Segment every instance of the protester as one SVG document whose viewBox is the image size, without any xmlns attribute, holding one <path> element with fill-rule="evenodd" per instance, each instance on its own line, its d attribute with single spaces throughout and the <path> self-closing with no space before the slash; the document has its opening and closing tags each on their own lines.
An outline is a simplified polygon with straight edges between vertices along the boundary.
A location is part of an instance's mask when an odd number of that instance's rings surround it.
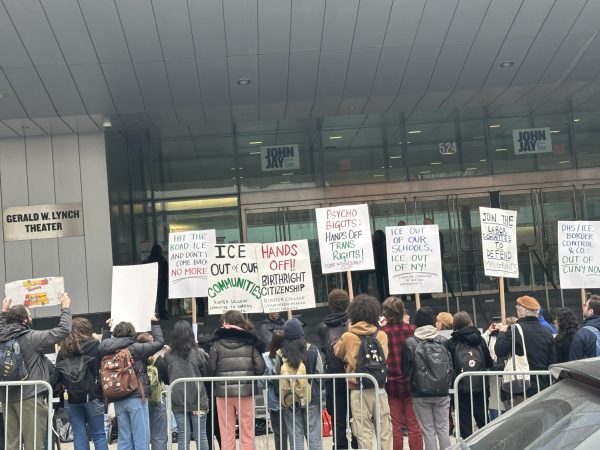
<svg viewBox="0 0 600 450">
<path fill-rule="evenodd" d="M 282 416 L 282 412 L 279 398 L 278 383 L 273 380 L 266 381 L 267 400 L 266 398 L 267 407 L 271 421 L 271 427 L 273 431 L 276 450 L 288 450 L 288 432 Z M 284 342 L 284 335 L 282 330 L 277 330 L 273 332 L 268 352 L 263 353 L 263 357 L 266 365 L 265 375 L 276 375 L 277 353 L 282 347 Z"/>
<path fill-rule="evenodd" d="M 460 311 L 453 316 L 453 332 L 446 344 L 452 356 L 455 377 L 465 372 L 485 371 L 493 366 L 493 361 L 487 346 L 478 329 L 474 326 L 470 316 L 466 311 Z M 479 376 L 474 376 L 459 382 L 458 391 L 454 395 L 458 395 L 460 436 L 465 439 L 473 433 L 472 422 L 473 416 L 479 429 L 488 423 L 486 405 L 490 393 L 489 385 L 486 378 Z"/>
<path fill-rule="evenodd" d="M 389 288 L 387 259 L 386 238 L 385 233 L 381 230 L 376 230 L 373 235 L 373 249 L 376 283 L 380 301 L 383 302 L 385 298 L 389 295 Z"/>
<path fill-rule="evenodd" d="M 319 336 L 321 351 L 325 355 L 324 368 L 326 374 L 345 373 L 344 362 L 335 356 L 333 347 L 343 333 L 347 331 L 349 326 L 349 321 L 347 310 L 350 301 L 347 291 L 340 289 L 333 289 L 328 295 L 328 306 L 331 311 L 317 327 L 317 335 Z M 348 411 L 346 380 L 338 377 L 338 379 L 326 379 L 325 383 L 326 399 L 326 408 L 332 419 L 333 448 L 346 449 L 350 448 L 347 435 L 347 409 Z M 351 447 L 356 449 L 356 444 Z"/>
<path fill-rule="evenodd" d="M 118 450 L 145 449 L 150 445 L 149 426 L 149 411 L 147 398 L 150 393 L 150 384 L 146 368 L 148 358 L 162 349 L 164 344 L 162 331 L 154 314 L 151 319 L 151 332 L 154 342 L 148 343 L 138 343 L 134 326 L 128 322 L 121 322 L 116 325 L 111 336 L 109 331 L 104 332 L 102 341 L 99 346 L 98 351 L 100 356 L 113 355 L 117 356 L 121 350 L 126 349 L 130 354 L 135 371 L 140 383 L 138 389 L 128 396 L 113 400 L 116 415 L 118 423 Z M 106 388 L 103 384 L 103 389 L 106 397 Z M 112 326 L 110 318 L 108 322 Z"/>
<path fill-rule="evenodd" d="M 280 380 L 280 390 L 279 394 L 282 407 L 282 413 L 291 446 L 294 450 L 303 450 L 305 437 L 310 449 L 322 450 L 322 432 L 320 390 L 320 384 L 316 381 L 305 379 L 292 382 Z M 282 375 L 323 374 L 323 364 L 318 348 L 307 342 L 302 324 L 299 320 L 294 318 L 286 321 L 283 329 L 284 341 L 281 349 L 277 353 L 277 359 L 275 369 L 276 373 Z"/>
<path fill-rule="evenodd" d="M 98 349 L 100 342 L 93 335 L 93 329 L 91 323 L 85 318 L 78 317 L 73 319 L 72 332 L 62 343 L 56 359 L 56 381 L 62 384 L 65 390 L 65 400 L 64 404 L 73 432 L 73 442 L 75 450 L 89 450 L 88 429 L 94 444 L 95 450 L 108 450 L 108 445 L 104 428 L 104 407 L 102 389 L 98 379 L 100 360 Z M 82 371 L 76 368 L 82 366 Z"/>
<path fill-rule="evenodd" d="M 163 251 L 160 245 L 156 244 L 152 248 L 148 258 L 143 261 L 143 264 L 152 263 L 158 263 L 158 276 L 156 300 L 156 304 L 155 308 L 157 315 L 160 319 L 168 319 L 167 301 L 168 295 L 169 278 L 168 271 L 168 263 L 163 255 Z"/>
<path fill-rule="evenodd" d="M 439 448 L 444 449 L 450 447 L 449 432 L 449 412 L 450 400 L 448 396 L 449 388 L 453 378 L 453 366 L 451 356 L 446 347 L 446 339 L 439 335 L 435 327 L 436 319 L 430 307 L 423 307 L 416 312 L 414 320 L 416 328 L 413 336 L 407 339 L 402 354 L 402 371 L 410 376 L 414 412 L 419 423 L 423 437 L 425 450 L 437 450 L 439 440 Z M 421 367 L 430 367 L 431 371 L 422 371 Z"/>
<path fill-rule="evenodd" d="M 410 378 L 408 374 L 403 372 L 401 366 L 402 356 L 405 340 L 414 334 L 415 326 L 404 323 L 405 311 L 403 302 L 400 298 L 392 296 L 387 298 L 383 304 L 383 314 L 387 322 L 382 328 L 388 338 L 388 355 L 387 360 L 388 378 L 386 384 L 393 431 L 393 450 L 403 450 L 403 427 L 407 428 L 410 450 L 423 450 L 423 438 L 414 412 L 410 387 Z"/>
<path fill-rule="evenodd" d="M 56 328 L 43 331 L 31 330 L 32 318 L 30 310 L 23 305 L 10 306 L 11 299 L 4 298 L 0 318 L 0 345 L 13 348 L 14 343 L 18 344 L 23 360 L 23 367 L 21 367 L 21 377 L 11 381 L 18 381 L 26 376 L 27 381 L 41 381 L 50 382 L 50 372 L 44 354 L 53 352 L 54 346 L 63 340 L 71 333 L 72 325 L 72 319 L 68 294 L 64 293 L 60 300 L 61 312 L 59 324 Z M 48 392 L 42 385 L 21 387 L 0 389 L 0 398 L 4 404 L 3 414 L 5 422 L 5 438 L 8 449 L 18 449 L 21 442 L 25 450 L 42 449 L 47 438 Z M 4 377 L 3 381 L 10 381 Z"/>
<path fill-rule="evenodd" d="M 516 354 L 520 356 L 524 355 L 523 346 L 523 339 L 525 346 L 529 370 L 547 370 L 550 364 L 555 363 L 554 342 L 551 331 L 539 322 L 538 317 L 540 305 L 535 298 L 528 296 L 522 296 L 516 300 L 517 324 L 521 326 L 524 338 L 517 332 L 515 339 Z M 498 324 L 499 333 L 495 344 L 495 353 L 500 358 L 508 358 L 512 351 L 512 331 L 507 325 Z M 549 378 L 545 376 L 531 377 L 531 387 L 525 392 L 528 398 L 549 386 Z M 517 404 L 523 397 L 519 394 L 514 396 Z"/>
<path fill-rule="evenodd" d="M 554 339 L 554 344 L 557 363 L 568 362 L 569 360 L 569 354 L 572 341 L 578 329 L 578 323 L 576 318 L 572 311 L 568 308 L 558 308 L 553 310 L 554 322 L 557 328 L 557 333 Z"/>
<path fill-rule="evenodd" d="M 191 438 L 195 441 L 198 450 L 209 450 L 206 428 L 206 414 L 209 408 L 209 404 L 204 383 L 180 383 L 172 386 L 171 404 L 178 431 L 178 450 L 188 450 Z M 198 347 L 190 323 L 184 320 L 180 320 L 174 324 L 171 341 L 171 348 L 164 354 L 164 361 L 166 366 L 168 382 L 172 383 L 181 378 L 198 378 L 206 375 L 208 355 Z"/>
<path fill-rule="evenodd" d="M 272 339 L 272 335 L 274 331 L 278 330 L 282 330 L 285 320 L 281 317 L 279 311 L 274 313 L 269 313 L 266 319 L 260 325 L 258 334 L 268 348 Z"/>
<path fill-rule="evenodd" d="M 220 321 L 222 327 L 215 331 L 208 361 L 208 375 L 219 377 L 236 377 L 262 375 L 265 370 L 265 363 L 262 354 L 265 349 L 264 343 L 252 332 L 253 326 L 239 311 L 231 310 L 223 314 Z M 215 381 L 213 394 L 216 398 L 219 425 L 223 450 L 236 450 L 236 418 L 239 422 L 239 432 L 242 450 L 252 450 L 254 446 L 254 422 L 253 383 L 249 381 Z"/>
<path fill-rule="evenodd" d="M 452 330 L 453 328 L 453 317 L 450 313 L 446 312 L 440 312 L 436 317 L 436 322 L 435 326 L 438 331 L 447 330 Z"/>
<path fill-rule="evenodd" d="M 347 373 L 355 373 L 359 367 L 365 363 L 359 359 L 360 350 L 364 339 L 375 338 L 383 354 L 379 356 L 385 361 L 388 356 L 388 341 L 386 333 L 378 329 L 378 323 L 381 310 L 381 303 L 373 297 L 366 295 L 359 295 L 349 304 L 348 313 L 351 323 L 348 331 L 344 333 L 334 347 L 334 352 L 337 357 L 344 361 Z M 376 389 L 372 386 L 365 385 L 365 380 L 353 379 L 348 380 L 352 415 L 353 419 L 351 423 L 352 429 L 360 447 L 366 449 L 373 448 L 376 428 L 374 421 L 376 417 L 375 406 Z M 381 435 L 381 450 L 391 450 L 393 446 L 392 426 L 388 398 L 386 391 L 381 389 L 380 393 L 379 412 L 380 421 L 378 429 Z"/>
<path fill-rule="evenodd" d="M 600 356 L 598 346 L 597 335 L 600 331 L 600 295 L 591 295 L 584 304 L 583 313 L 584 319 L 582 327 L 578 330 L 573 338 L 570 348 L 569 356 L 570 361 Z"/>
<path fill-rule="evenodd" d="M 545 326 L 550 330 L 553 335 L 557 333 L 557 331 L 554 325 L 547 320 L 546 319 L 546 314 L 543 308 L 540 305 L 540 309 L 538 315 L 538 319 L 541 324 Z"/>
</svg>

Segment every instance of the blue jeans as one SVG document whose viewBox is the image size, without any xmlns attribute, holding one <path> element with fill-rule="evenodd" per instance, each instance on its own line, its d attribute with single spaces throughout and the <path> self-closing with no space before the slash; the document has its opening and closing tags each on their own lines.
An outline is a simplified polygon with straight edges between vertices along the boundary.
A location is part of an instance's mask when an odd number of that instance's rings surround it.
<svg viewBox="0 0 600 450">
<path fill-rule="evenodd" d="M 149 404 L 149 414 L 150 436 L 152 450 L 167 450 L 167 425 L 167 417 L 165 404 L 162 402 L 158 404 Z"/>
<path fill-rule="evenodd" d="M 148 401 L 139 397 L 130 397 L 114 401 L 115 411 L 118 423 L 118 444 L 117 446 L 119 450 L 147 450 L 149 447 L 149 416 Z"/>
<path fill-rule="evenodd" d="M 78 404 L 71 404 L 65 400 L 64 406 L 73 430 L 74 446 L 74 450 L 89 450 L 89 443 L 86 428 L 86 424 L 88 424 L 93 441 L 95 450 L 108 450 L 108 446 L 104 429 L 104 405 L 102 401 L 96 399 L 89 402 Z"/>
<path fill-rule="evenodd" d="M 291 444 L 291 448 L 295 450 L 304 450 L 304 438 L 306 437 L 309 450 L 322 450 L 322 422 L 319 404 L 310 404 L 308 407 L 308 418 L 306 408 L 294 407 L 296 408 L 287 407 L 282 409 L 282 416 L 286 427 L 288 431 L 288 437 Z"/>
<path fill-rule="evenodd" d="M 178 450 L 185 450 L 189 449 L 190 439 L 193 435 L 198 450 L 209 450 L 209 447 L 206 432 L 206 415 L 194 415 L 190 412 L 174 412 L 173 413 L 177 424 L 178 434 Z"/>
</svg>

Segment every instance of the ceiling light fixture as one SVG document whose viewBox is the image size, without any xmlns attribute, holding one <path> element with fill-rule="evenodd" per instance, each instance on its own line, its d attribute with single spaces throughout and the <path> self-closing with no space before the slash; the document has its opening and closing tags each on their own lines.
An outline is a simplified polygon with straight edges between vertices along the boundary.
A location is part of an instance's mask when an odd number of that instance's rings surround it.
<svg viewBox="0 0 600 450">
<path fill-rule="evenodd" d="M 236 83 L 241 86 L 246 86 L 250 84 L 251 84 L 251 80 L 247 78 L 239 78 Z"/>
<path fill-rule="evenodd" d="M 405 142 L 408 144 L 409 144 L 413 143 L 410 141 Z"/>
<path fill-rule="evenodd" d="M 576 118 L 572 121 L 577 122 L 578 122 L 582 119 L 579 118 Z"/>
<path fill-rule="evenodd" d="M 294 174 L 293 172 L 288 172 L 290 173 L 282 173 L 282 176 L 290 176 Z"/>
<path fill-rule="evenodd" d="M 254 145 L 261 144 L 264 142 L 260 141 L 251 141 L 250 140 L 249 145 Z"/>
<path fill-rule="evenodd" d="M 480 162 L 487 162 L 487 159 L 480 159 Z"/>
<path fill-rule="evenodd" d="M 280 184 L 289 184 L 292 182 L 289 180 L 285 181 L 280 181 Z"/>
<path fill-rule="evenodd" d="M 484 136 L 475 136 L 471 139 L 475 140 L 479 140 L 484 139 Z"/>
<path fill-rule="evenodd" d="M 505 148 L 498 148 L 494 150 L 497 152 L 507 151 L 509 149 Z"/>
<path fill-rule="evenodd" d="M 393 155 L 395 156 L 391 156 L 388 158 L 393 159 L 401 159 L 402 157 L 402 155 Z"/>
<path fill-rule="evenodd" d="M 464 169 L 467 171 L 476 170 L 478 169 L 475 167 L 471 167 L 469 168 Z"/>
<path fill-rule="evenodd" d="M 560 130 L 550 130 L 550 133 L 560 133 Z"/>
<path fill-rule="evenodd" d="M 559 161 L 558 164 L 568 164 L 572 162 L 569 160 L 565 160 L 563 161 Z"/>
<path fill-rule="evenodd" d="M 375 174 L 372 176 L 377 177 L 383 177 L 386 175 L 382 174 Z"/>
<path fill-rule="evenodd" d="M 443 163 L 441 162 L 430 162 L 430 165 L 440 165 Z"/>
<path fill-rule="evenodd" d="M 429 170 L 424 170 L 426 171 L 421 171 L 418 173 L 423 174 L 429 174 L 432 172 Z"/>
<path fill-rule="evenodd" d="M 514 64 L 514 62 L 512 61 L 504 61 L 500 63 L 500 67 L 503 68 L 509 68 L 513 66 Z"/>
<path fill-rule="evenodd" d="M 249 152 L 249 155 L 260 155 L 261 153 L 260 151 L 257 151 L 253 152 Z"/>
<path fill-rule="evenodd" d="M 490 128 L 500 128 L 501 126 L 501 124 L 493 124 L 488 127 Z"/>
<path fill-rule="evenodd" d="M 423 132 L 420 130 L 411 130 L 407 132 L 409 133 L 407 134 L 419 134 Z"/>
<path fill-rule="evenodd" d="M 330 136 L 329 139 L 331 140 L 342 139 L 343 136 Z"/>
</svg>

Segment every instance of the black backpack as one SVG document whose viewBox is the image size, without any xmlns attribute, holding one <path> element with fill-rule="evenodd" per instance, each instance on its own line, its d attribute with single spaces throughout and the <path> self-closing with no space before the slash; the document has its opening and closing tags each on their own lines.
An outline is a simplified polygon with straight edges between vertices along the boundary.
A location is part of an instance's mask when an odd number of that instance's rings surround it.
<svg viewBox="0 0 600 450">
<path fill-rule="evenodd" d="M 416 338 L 417 342 L 414 355 L 414 365 L 411 377 L 411 389 L 416 393 L 425 396 L 446 396 L 449 392 L 449 387 L 453 379 L 453 366 L 450 354 L 442 340 L 421 340 Z"/>
<path fill-rule="evenodd" d="M 486 369 L 485 364 L 485 357 L 480 345 L 472 347 L 462 342 L 458 342 L 454 354 L 454 362 L 456 375 L 466 372 L 483 371 Z M 473 376 L 462 379 L 459 383 L 458 389 L 460 393 L 466 393 L 473 392 L 480 393 L 484 391 L 483 376 Z"/>
<path fill-rule="evenodd" d="M 57 362 L 56 369 L 60 374 L 63 384 L 67 391 L 69 403 L 75 404 L 88 402 L 89 400 L 97 397 L 98 386 L 97 381 L 98 377 L 92 367 L 97 358 L 87 355 L 80 356 L 73 356 Z"/>
<path fill-rule="evenodd" d="M 345 371 L 343 360 L 335 356 L 333 349 L 335 345 L 339 340 L 342 334 L 347 331 L 349 323 L 345 322 L 335 327 L 327 327 L 327 336 L 326 334 L 327 343 L 325 347 L 325 361 L 324 363 L 325 373 L 344 373 Z"/>
<path fill-rule="evenodd" d="M 0 381 L 20 381 L 25 380 L 28 376 L 28 372 L 17 340 L 23 333 L 22 333 L 14 339 L 0 343 Z"/>
<path fill-rule="evenodd" d="M 362 373 L 372 375 L 377 382 L 379 388 L 383 388 L 387 379 L 387 365 L 385 355 L 380 343 L 376 338 L 377 331 L 370 335 L 358 335 L 361 341 L 357 358 L 356 373 Z M 370 379 L 362 378 L 362 387 L 366 389 L 375 387 Z"/>
</svg>

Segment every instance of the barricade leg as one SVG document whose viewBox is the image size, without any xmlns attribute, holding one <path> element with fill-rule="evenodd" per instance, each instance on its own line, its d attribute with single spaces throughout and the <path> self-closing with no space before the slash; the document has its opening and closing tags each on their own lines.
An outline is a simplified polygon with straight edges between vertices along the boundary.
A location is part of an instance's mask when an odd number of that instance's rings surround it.
<svg viewBox="0 0 600 450">
<path fill-rule="evenodd" d="M 369 449 L 376 448 L 377 433 L 379 430 L 381 438 L 382 449 L 391 450 L 392 436 L 391 422 L 389 405 L 385 391 L 379 392 L 379 427 L 375 426 L 376 414 L 376 396 L 379 389 L 372 388 L 370 389 L 352 390 L 350 394 L 350 399 L 352 414 L 352 427 L 360 448 Z"/>
<path fill-rule="evenodd" d="M 7 449 L 18 449 L 21 441 L 25 450 L 43 450 L 45 447 L 45 441 L 47 438 L 48 407 L 46 399 L 46 394 L 38 394 L 37 396 L 14 402 L 8 401 L 5 408 L 7 443 Z"/>
</svg>

